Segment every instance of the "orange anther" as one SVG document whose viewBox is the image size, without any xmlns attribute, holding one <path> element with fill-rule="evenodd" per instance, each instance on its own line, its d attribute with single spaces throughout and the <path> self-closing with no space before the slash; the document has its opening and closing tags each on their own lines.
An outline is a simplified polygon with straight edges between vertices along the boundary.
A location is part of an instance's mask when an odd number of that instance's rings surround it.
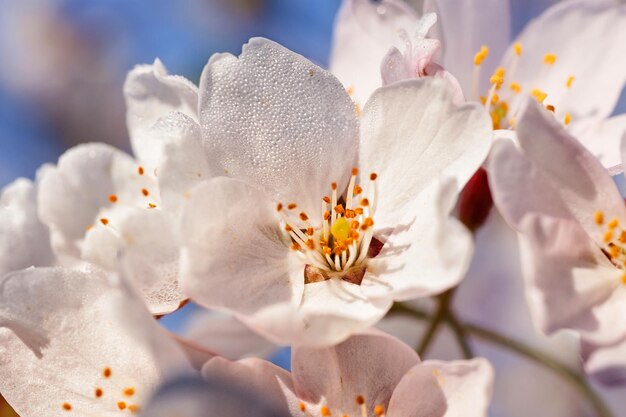
<svg viewBox="0 0 626 417">
<path fill-rule="evenodd" d="M 329 211 L 325 211 L 323 216 L 324 220 L 328 220 L 331 216 L 331 213 Z"/>
<path fill-rule="evenodd" d="M 111 195 L 109 195 L 108 200 L 112 203 L 116 203 L 118 200 L 117 196 L 113 194 Z"/>
<path fill-rule="evenodd" d="M 331 200 L 328 196 L 324 196 L 323 199 L 324 202 L 328 204 L 332 203 L 331 202 Z"/>
<path fill-rule="evenodd" d="M 604 215 L 602 211 L 596 211 L 594 214 L 594 220 L 597 225 L 602 225 L 604 222 Z"/>
<path fill-rule="evenodd" d="M 138 169 L 138 173 L 139 175 L 143 175 L 144 173 L 144 168 L 141 166 L 139 166 Z"/>
<path fill-rule="evenodd" d="M 152 209 L 157 207 L 156 204 L 150 203 L 148 205 L 149 210 L 150 209 Z"/>
<path fill-rule="evenodd" d="M 374 414 L 377 416 L 382 416 L 384 413 L 384 407 L 381 405 L 376 405 L 374 409 Z"/>
<path fill-rule="evenodd" d="M 355 218 L 356 216 L 356 212 L 354 210 L 350 209 L 346 209 L 345 216 L 347 218 Z"/>
<path fill-rule="evenodd" d="M 301 402 L 300 401 L 299 406 L 300 411 L 304 412 L 306 411 L 306 407 L 305 403 Z"/>
<path fill-rule="evenodd" d="M 108 367 L 107 367 L 103 369 L 103 375 L 106 379 L 107 378 L 111 377 L 112 373 L 111 369 Z"/>
<path fill-rule="evenodd" d="M 330 416 L 331 414 L 330 409 L 326 406 L 322 406 L 320 410 L 320 414 L 325 417 Z"/>
<path fill-rule="evenodd" d="M 278 203 L 276 207 L 276 209 L 279 213 L 283 208 L 283 207 L 282 203 Z"/>
<path fill-rule="evenodd" d="M 94 393 L 96 397 L 97 398 L 98 398 L 102 397 L 103 393 L 103 390 L 100 388 L 96 388 L 94 392 Z"/>
<path fill-rule="evenodd" d="M 360 205 L 365 207 L 369 206 L 369 200 L 367 198 L 363 198 L 360 202 Z"/>
<path fill-rule="evenodd" d="M 307 221 L 309 219 L 306 213 L 305 212 L 301 212 L 299 215 L 300 219 L 303 221 Z"/>
<path fill-rule="evenodd" d="M 358 395 L 356 398 L 356 403 L 359 405 L 363 405 L 365 402 L 365 400 L 363 396 L 362 395 Z"/>
<path fill-rule="evenodd" d="M 109 220 L 106 218 L 101 218 L 100 221 L 102 224 L 106 226 L 107 224 L 108 226 Z"/>
<path fill-rule="evenodd" d="M 335 182 L 331 183 L 331 188 L 332 190 L 336 190 L 337 188 L 337 184 L 338 183 Z"/>
<path fill-rule="evenodd" d="M 146 197 L 150 194 L 148 190 L 146 188 L 142 188 L 141 191 L 142 195 Z"/>
<path fill-rule="evenodd" d="M 358 169 L 356 168 L 352 168 L 352 172 L 351 170 L 352 176 L 357 176 L 358 174 Z"/>
<path fill-rule="evenodd" d="M 378 176 L 379 175 L 375 173 L 371 173 L 370 176 L 370 180 L 374 181 L 375 180 L 376 180 Z"/>
<path fill-rule="evenodd" d="M 134 395 L 135 393 L 135 389 L 133 387 L 129 387 L 123 390 L 123 392 L 124 395 L 129 397 Z"/>
<path fill-rule="evenodd" d="M 127 406 L 125 402 L 124 401 L 120 401 L 116 403 L 118 404 L 117 405 L 120 410 L 122 410 L 126 409 Z"/>
<path fill-rule="evenodd" d="M 297 204 L 293 203 L 289 203 L 291 204 L 288 204 L 287 208 L 290 210 L 292 210 L 296 208 L 297 206 Z"/>
<path fill-rule="evenodd" d="M 334 207 L 334 211 L 339 214 L 343 214 L 345 210 L 342 204 L 338 204 L 338 205 Z"/>
<path fill-rule="evenodd" d="M 291 249 L 295 251 L 300 250 L 301 248 L 299 244 L 294 242 L 291 246 Z"/>
<path fill-rule="evenodd" d="M 312 236 L 313 236 L 314 232 L 314 230 L 311 226 L 311 228 L 307 228 L 306 233 L 307 235 Z"/>
<path fill-rule="evenodd" d="M 128 406 L 128 410 L 132 413 L 138 413 L 140 411 L 140 407 L 137 405 L 133 404 Z"/>
<path fill-rule="evenodd" d="M 363 189 L 359 185 L 355 185 L 353 191 L 353 195 L 358 195 L 362 193 Z"/>
<path fill-rule="evenodd" d="M 308 239 L 305 243 L 307 247 L 308 248 L 312 250 L 315 249 L 315 243 L 313 239 Z"/>
<path fill-rule="evenodd" d="M 63 410 L 68 411 L 72 410 L 72 405 L 69 403 L 66 402 L 62 404 L 62 406 Z"/>
</svg>

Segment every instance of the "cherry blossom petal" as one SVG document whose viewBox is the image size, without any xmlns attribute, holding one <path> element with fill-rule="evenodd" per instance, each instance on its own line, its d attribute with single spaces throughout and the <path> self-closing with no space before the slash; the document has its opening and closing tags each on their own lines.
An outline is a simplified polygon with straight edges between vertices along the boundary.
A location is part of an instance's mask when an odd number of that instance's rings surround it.
<svg viewBox="0 0 626 417">
<path fill-rule="evenodd" d="M 182 290 L 200 304 L 208 308 L 226 309 L 249 314 L 274 303 L 287 302 L 300 303 L 304 284 L 304 265 L 290 248 L 290 240 L 280 228 L 279 217 L 264 193 L 241 181 L 222 177 L 218 177 L 200 185 L 191 191 L 188 203 L 184 210 L 180 228 L 183 247 L 182 256 Z"/>
<path fill-rule="evenodd" d="M 438 16 L 438 23 L 433 29 L 431 36 L 442 41 L 442 51 L 443 58 L 441 62 L 444 68 L 456 77 L 467 97 L 471 98 L 474 68 L 474 56 L 484 45 L 488 47 L 490 56 L 485 60 L 481 67 L 481 80 L 479 84 L 480 91 L 487 91 L 489 78 L 509 44 L 511 36 L 509 1 L 499 0 L 426 0 L 424 6 L 424 13 L 435 12 Z"/>
<path fill-rule="evenodd" d="M 206 381 L 199 378 L 181 378 L 162 386 L 151 400 L 142 415 L 153 417 L 202 417 L 213 416 L 236 417 L 288 417 L 292 414 L 282 412 L 270 405 L 265 394 L 251 392 L 244 386 L 230 385 L 221 380 L 213 379 Z"/>
<path fill-rule="evenodd" d="M 400 222 L 384 245 L 379 255 L 369 261 L 367 272 L 362 285 L 365 293 L 372 297 L 392 297 L 397 300 L 405 300 L 438 294 L 458 284 L 465 274 L 471 259 L 473 244 L 471 233 L 455 218 L 450 215 L 456 201 L 458 189 L 453 178 L 446 181 L 433 184 L 419 195 L 416 201 L 404 208 L 406 215 L 404 220 Z"/>
<path fill-rule="evenodd" d="M 626 113 L 618 116 L 612 117 L 593 123 L 588 124 L 586 129 L 579 131 L 573 131 L 572 135 L 578 139 L 586 148 L 598 158 L 604 167 L 611 171 L 621 164 L 623 160 L 623 151 L 620 152 L 622 140 L 626 135 Z"/>
<path fill-rule="evenodd" d="M 530 100 L 519 121 L 518 129 L 518 139 L 523 155 L 529 162 L 524 162 L 510 149 L 494 150 L 490 164 L 492 175 L 492 185 L 496 204 L 503 213 L 504 217 L 516 224 L 525 213 L 534 211 L 556 217 L 575 218 L 590 236 L 598 242 L 602 242 L 603 229 L 595 223 L 595 211 L 602 211 L 607 219 L 615 218 L 626 225 L 626 209 L 615 184 L 601 163 L 562 128 L 549 112 L 545 111 L 534 100 Z M 533 193 L 518 193 L 521 187 Z M 513 196 L 513 189 L 517 196 Z"/>
<path fill-rule="evenodd" d="M 208 164 L 208 160 L 202 140 L 201 130 L 198 124 L 191 118 L 181 113 L 171 113 L 166 117 L 159 120 L 150 130 L 152 135 L 159 138 L 160 153 L 156 169 L 163 208 L 169 212 L 177 213 L 186 200 L 186 196 L 195 185 L 217 174 L 224 174 L 214 172 Z"/>
<path fill-rule="evenodd" d="M 278 347 L 257 334 L 231 314 L 222 313 L 211 311 L 203 311 L 193 315 L 181 335 L 184 340 L 203 347 L 227 359 L 235 360 L 250 356 L 265 357 L 279 348 Z"/>
<path fill-rule="evenodd" d="M 526 91 L 537 88 L 548 94 L 544 104 L 554 105 L 559 116 L 570 112 L 572 119 L 572 126 L 576 123 L 589 123 L 606 118 L 612 113 L 626 80 L 626 57 L 624 53 L 624 45 L 626 41 L 626 5 L 615 0 L 566 0 L 558 3 L 547 10 L 538 18 L 528 24 L 516 41 L 522 45 L 522 54 L 518 59 L 512 47 L 503 59 L 503 67 L 510 68 L 515 64 L 515 72 L 510 81 L 517 82 Z M 543 64 L 545 54 L 554 54 L 556 61 L 551 65 Z M 575 77 L 569 89 L 567 85 L 570 77 Z"/>
<path fill-rule="evenodd" d="M 58 268 L 31 269 L 5 275 L 0 286 L 0 389 L 21 417 L 69 414 L 66 410 L 83 415 L 119 415 L 121 402 L 128 411 L 142 405 L 156 386 L 166 376 L 191 371 L 183 355 L 137 299 L 118 283 L 114 282 L 98 270 L 81 271 Z"/>
<path fill-rule="evenodd" d="M 244 47 L 239 58 L 229 54 L 216 54 L 209 61 L 202 74 L 200 93 L 200 119 L 210 158 L 210 164 L 226 174 L 260 186 L 273 198 L 296 203 L 308 213 L 319 211 L 320 199 L 327 193 L 331 182 L 337 182 L 343 191 L 356 160 L 357 129 L 354 105 L 337 79 L 328 72 L 316 66 L 306 59 L 267 39 L 253 38 Z"/>
<path fill-rule="evenodd" d="M 343 84 L 347 89 L 351 90 L 353 99 L 362 107 L 366 102 L 373 91 L 382 85 L 379 64 L 390 49 L 395 46 L 402 48 L 403 44 L 399 32 L 404 31 L 407 36 L 412 36 L 417 26 L 418 17 L 414 10 L 404 2 L 396 0 L 384 0 L 380 2 L 375 2 L 368 0 L 344 0 L 336 18 L 330 62 L 330 70 Z"/>
<path fill-rule="evenodd" d="M 51 250 L 48 228 L 39 221 L 37 210 L 37 186 L 29 180 L 21 178 L 3 188 L 0 194 L 0 276 L 10 271 L 17 270 L 33 266 L 47 266 L 55 263 L 55 258 Z"/>
<path fill-rule="evenodd" d="M 390 417 L 440 417 L 447 416 L 446 411 L 447 409 L 446 398 L 431 369 L 421 363 L 414 366 L 404 375 L 395 388 L 389 402 L 388 411 L 386 415 Z"/>
<path fill-rule="evenodd" d="M 296 347 L 292 351 L 292 371 L 295 389 L 299 398 L 309 402 L 318 403 L 323 399 L 331 411 L 336 410 L 338 414 L 358 415 L 362 412 L 356 400 L 357 396 L 362 396 L 368 410 L 373 410 L 375 406 L 382 405 L 386 410 L 395 387 L 409 370 L 419 362 L 419 357 L 411 348 L 395 338 L 379 331 L 371 330 L 367 333 L 356 335 L 338 345 L 324 349 Z M 416 386 L 414 395 L 421 395 Z"/>
<path fill-rule="evenodd" d="M 262 393 L 268 404 L 278 411 L 284 413 L 289 413 L 288 400 L 294 397 L 286 392 L 294 392 L 292 377 L 288 372 L 269 362 L 255 358 L 244 359 L 234 362 L 218 357 L 206 363 L 202 369 L 202 374 L 205 379 L 217 381 L 234 386 L 244 387 L 251 392 Z"/>
<path fill-rule="evenodd" d="M 575 329 L 591 340 L 601 343 L 608 343 L 626 334 L 626 322 L 614 318 L 626 315 L 626 293 L 614 290 L 621 285 L 622 271 L 614 266 L 588 237 L 577 223 L 573 221 L 536 216 L 527 218 L 523 224 L 520 239 L 523 272 L 527 283 L 527 296 L 530 303 L 532 313 L 541 330 L 548 335 L 562 329 Z"/>
<path fill-rule="evenodd" d="M 368 299 L 361 289 L 363 287 L 337 279 L 305 284 L 301 304 L 288 303 L 276 304 L 260 311 L 253 316 L 241 316 L 242 321 L 267 338 L 278 344 L 300 344 L 304 346 L 312 346 L 323 347 L 339 343 L 351 335 L 376 323 L 384 316 L 392 304 L 391 298 Z"/>
<path fill-rule="evenodd" d="M 447 400 L 447 409 L 444 417 L 486 417 L 488 413 L 488 407 L 491 399 L 494 371 L 488 360 L 481 358 L 471 360 L 446 362 L 440 361 L 426 361 L 419 365 L 429 370 L 436 378 Z"/>
<path fill-rule="evenodd" d="M 169 75 L 166 69 L 160 60 L 156 59 L 152 65 L 139 65 L 129 72 L 124 87 L 127 110 L 127 124 L 134 153 L 142 162 L 152 168 L 158 161 L 158 141 L 150 132 L 151 128 L 158 120 L 172 112 L 181 112 L 194 120 L 198 120 L 198 89 L 193 83 L 181 76 Z"/>
<path fill-rule="evenodd" d="M 626 381 L 626 363 L 624 359 L 626 356 L 626 338 L 623 338 L 619 341 L 609 345 L 598 345 L 592 342 L 582 339 L 581 344 L 582 355 L 585 362 L 585 369 L 587 373 L 600 382 L 607 385 L 623 385 Z M 616 321 L 622 318 L 615 317 Z"/>
<path fill-rule="evenodd" d="M 456 177 L 459 191 L 482 163 L 486 157 L 491 145 L 491 123 L 485 111 L 477 104 L 467 104 L 459 107 L 454 104 L 454 92 L 447 82 L 439 79 L 426 78 L 400 82 L 377 90 L 366 105 L 361 120 L 361 143 L 359 159 L 362 174 L 378 173 L 378 195 L 375 221 L 377 227 L 393 227 L 401 220 L 407 204 L 412 201 L 434 180 L 443 174 Z"/>
</svg>

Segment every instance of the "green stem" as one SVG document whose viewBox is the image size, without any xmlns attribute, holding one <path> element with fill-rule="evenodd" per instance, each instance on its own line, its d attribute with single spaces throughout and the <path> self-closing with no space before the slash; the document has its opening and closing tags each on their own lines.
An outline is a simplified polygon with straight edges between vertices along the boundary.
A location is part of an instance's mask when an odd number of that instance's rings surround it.
<svg viewBox="0 0 626 417">
<path fill-rule="evenodd" d="M 565 364 L 538 350 L 526 344 L 477 325 L 464 323 L 460 323 L 454 315 L 444 314 L 443 320 L 452 327 L 457 326 L 462 329 L 466 333 L 501 347 L 512 351 L 526 358 L 550 369 L 558 375 L 570 382 L 581 394 L 585 396 L 596 412 L 598 417 L 613 417 L 613 413 L 606 405 L 601 398 L 588 384 L 581 373 L 575 371 Z M 410 307 L 404 304 L 396 303 L 390 312 L 404 314 L 422 320 L 435 320 L 430 314 L 417 308 Z"/>
<path fill-rule="evenodd" d="M 453 294 L 453 290 L 450 290 L 440 295 L 437 299 L 438 303 L 437 310 L 432 318 L 428 327 L 416 350 L 420 357 L 424 357 L 426 354 L 437 332 L 441 325 L 445 321 L 449 305 Z"/>
<path fill-rule="evenodd" d="M 470 359 L 474 357 L 474 355 L 470 345 L 468 341 L 468 332 L 459 321 L 455 314 L 449 309 L 446 319 L 448 324 L 452 330 L 465 359 Z"/>
</svg>

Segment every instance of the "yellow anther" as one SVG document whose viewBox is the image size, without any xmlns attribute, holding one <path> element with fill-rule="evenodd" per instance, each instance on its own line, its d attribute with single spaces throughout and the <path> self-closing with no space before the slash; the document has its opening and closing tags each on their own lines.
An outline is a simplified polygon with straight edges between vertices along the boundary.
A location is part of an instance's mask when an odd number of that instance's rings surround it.
<svg viewBox="0 0 626 417">
<path fill-rule="evenodd" d="M 132 413 L 138 413 L 140 411 L 140 407 L 137 405 L 133 404 L 128 406 L 128 410 Z"/>
<path fill-rule="evenodd" d="M 613 238 L 613 232 L 612 230 L 608 230 L 604 233 L 603 237 L 603 241 L 606 243 L 609 243 Z"/>
<path fill-rule="evenodd" d="M 475 54 L 474 59 L 474 63 L 476 66 L 480 66 L 489 53 L 489 51 L 488 47 L 483 45 L 480 50 L 480 51 Z"/>
<path fill-rule="evenodd" d="M 519 94 L 522 90 L 522 89 L 521 85 L 515 82 L 512 82 L 510 85 L 510 90 L 517 94 Z"/>
<path fill-rule="evenodd" d="M 609 253 L 611 258 L 617 258 L 619 254 L 620 250 L 620 248 L 619 247 L 615 245 L 611 245 L 609 248 Z"/>
<path fill-rule="evenodd" d="M 594 212 L 594 222 L 598 225 L 602 225 L 604 222 L 604 213 L 601 211 L 598 211 Z"/>
<path fill-rule="evenodd" d="M 626 273 L 623 273 L 621 277 L 621 280 L 622 284 L 626 285 Z"/>
<path fill-rule="evenodd" d="M 504 77 L 506 71 L 504 67 L 499 67 L 494 71 L 494 75 L 501 76 L 499 77 Z"/>
<path fill-rule="evenodd" d="M 484 96 L 480 96 L 480 100 L 481 104 L 485 105 L 487 101 L 487 98 Z"/>
<path fill-rule="evenodd" d="M 520 42 L 518 42 L 513 45 L 514 50 L 515 54 L 518 56 L 520 56 L 522 52 L 522 45 Z"/>
<path fill-rule="evenodd" d="M 498 95 L 494 93 L 492 96 L 491 103 L 492 105 L 498 103 L 499 99 L 499 96 Z"/>
<path fill-rule="evenodd" d="M 566 126 L 570 124 L 572 119 L 572 117 L 570 113 L 568 112 L 566 112 L 564 118 L 564 125 Z"/>
<path fill-rule="evenodd" d="M 572 85 L 575 80 L 575 77 L 573 76 L 569 76 L 566 82 L 566 84 L 567 88 L 571 88 Z"/>
<path fill-rule="evenodd" d="M 544 55 L 544 59 L 543 60 L 544 64 L 549 65 L 554 65 L 556 61 L 557 58 L 555 54 L 553 53 L 548 53 Z"/>
<path fill-rule="evenodd" d="M 622 231 L 619 236 L 618 239 L 620 242 L 621 243 L 625 243 L 626 245 L 626 231 Z"/>
<path fill-rule="evenodd" d="M 495 74 L 490 77 L 490 83 L 496 85 L 496 88 L 499 88 L 504 82 L 504 77 L 496 74 Z"/>
<path fill-rule="evenodd" d="M 348 221 L 345 217 L 339 217 L 334 223 L 330 231 L 333 236 L 336 240 L 344 241 L 348 238 L 351 230 L 350 225 Z"/>
<path fill-rule="evenodd" d="M 543 103 L 547 96 L 547 93 L 544 92 L 539 89 L 534 89 L 531 91 L 531 95 L 540 103 Z"/>
<path fill-rule="evenodd" d="M 618 227 L 619 223 L 618 219 L 614 218 L 607 223 L 607 227 L 610 229 L 614 229 Z"/>
</svg>

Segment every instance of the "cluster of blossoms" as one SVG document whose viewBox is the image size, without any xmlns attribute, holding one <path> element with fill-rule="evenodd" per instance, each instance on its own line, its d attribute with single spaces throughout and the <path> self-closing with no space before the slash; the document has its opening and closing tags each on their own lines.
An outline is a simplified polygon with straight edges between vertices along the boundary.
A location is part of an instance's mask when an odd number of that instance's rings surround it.
<svg viewBox="0 0 626 417">
<path fill-rule="evenodd" d="M 563 329 L 577 330 L 587 371 L 607 383 L 626 383 L 626 301 L 626 206 L 610 174 L 619 171 L 618 152 L 626 127 L 625 116 L 610 117 L 626 79 L 626 5 L 616 0 L 567 0 L 549 9 L 511 42 L 507 0 L 427 0 L 422 18 L 400 1 L 345 0 L 338 15 L 329 72 L 269 39 L 251 38 L 239 56 L 216 54 L 207 61 L 198 86 L 182 77 L 168 74 L 160 60 L 131 70 L 124 88 L 133 156 L 103 144 L 86 144 L 68 150 L 55 165 L 43 165 L 34 182 L 20 178 L 5 188 L 0 197 L 0 392 L 22 417 L 138 414 L 164 417 L 237 416 L 487 416 L 494 374 L 487 360 L 422 361 L 410 346 L 374 328 L 396 303 L 450 293 L 463 279 L 473 254 L 473 235 L 492 202 L 489 192 L 479 192 L 487 173 L 495 207 L 518 234 L 530 308 L 539 327 L 547 334 Z M 171 334 L 155 321 L 190 302 L 216 312 L 197 338 Z M 292 346 L 291 373 L 255 356 L 274 344 Z"/>
</svg>

